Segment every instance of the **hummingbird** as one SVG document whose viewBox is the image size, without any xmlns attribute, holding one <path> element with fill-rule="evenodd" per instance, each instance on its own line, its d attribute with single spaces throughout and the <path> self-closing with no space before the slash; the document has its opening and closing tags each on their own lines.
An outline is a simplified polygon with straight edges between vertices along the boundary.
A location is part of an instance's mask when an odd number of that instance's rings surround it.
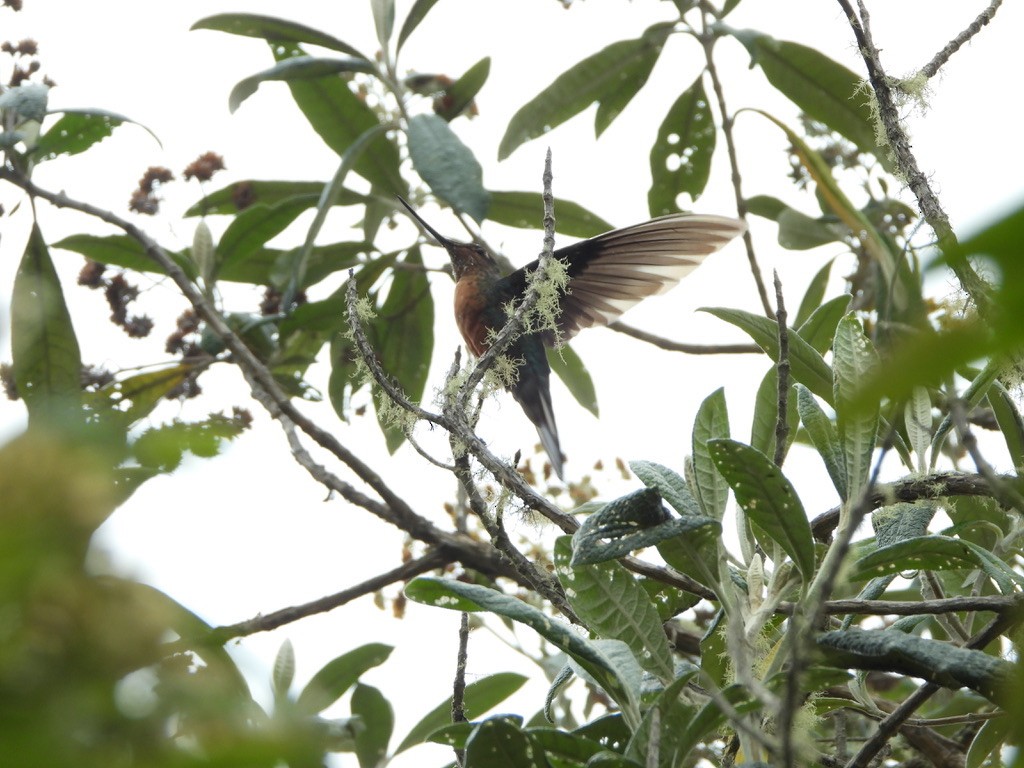
<svg viewBox="0 0 1024 768">
<path fill-rule="evenodd" d="M 744 221 L 717 215 L 674 213 L 589 238 L 555 250 L 552 255 L 566 266 L 569 281 L 560 296 L 555 328 L 522 334 L 510 344 L 505 354 L 517 365 L 517 376 L 508 389 L 536 428 L 555 475 L 564 480 L 563 458 L 551 401 L 550 370 L 544 347 L 563 344 L 584 328 L 607 325 L 642 299 L 667 291 L 710 255 L 747 230 Z M 491 333 L 499 331 L 508 320 L 506 308 L 521 299 L 540 260 L 535 260 L 507 275 L 483 245 L 449 239 L 430 226 L 402 197 L 398 198 L 411 215 L 446 251 L 450 259 L 456 284 L 454 298 L 455 321 L 470 352 L 479 357 L 489 349 Z"/>
</svg>

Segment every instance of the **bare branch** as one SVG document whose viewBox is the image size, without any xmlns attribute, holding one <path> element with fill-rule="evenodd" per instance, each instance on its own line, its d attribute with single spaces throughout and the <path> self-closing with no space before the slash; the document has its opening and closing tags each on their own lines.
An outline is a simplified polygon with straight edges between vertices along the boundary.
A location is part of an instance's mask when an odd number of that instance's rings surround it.
<svg viewBox="0 0 1024 768">
<path fill-rule="evenodd" d="M 920 71 L 926 78 L 930 79 L 947 63 L 951 56 L 955 53 L 987 24 L 991 22 L 997 10 L 1002 5 L 1002 0 L 992 0 L 989 6 L 965 29 L 943 47 Z"/>
<path fill-rule="evenodd" d="M 730 344 L 712 345 L 692 344 L 670 340 L 616 321 L 607 325 L 607 328 L 666 350 L 698 355 L 731 354 L 759 354 L 763 352 L 760 347 L 753 344 Z"/>
</svg>

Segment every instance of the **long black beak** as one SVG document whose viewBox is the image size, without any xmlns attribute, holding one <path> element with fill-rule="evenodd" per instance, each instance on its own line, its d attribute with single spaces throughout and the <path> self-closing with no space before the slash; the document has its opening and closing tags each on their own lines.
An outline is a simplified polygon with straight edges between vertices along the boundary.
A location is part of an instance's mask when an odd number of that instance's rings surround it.
<svg viewBox="0 0 1024 768">
<path fill-rule="evenodd" d="M 443 247 L 447 248 L 454 244 L 453 241 L 443 236 L 427 223 L 413 208 L 403 197 L 397 196 L 399 200 L 417 222 Z"/>
</svg>

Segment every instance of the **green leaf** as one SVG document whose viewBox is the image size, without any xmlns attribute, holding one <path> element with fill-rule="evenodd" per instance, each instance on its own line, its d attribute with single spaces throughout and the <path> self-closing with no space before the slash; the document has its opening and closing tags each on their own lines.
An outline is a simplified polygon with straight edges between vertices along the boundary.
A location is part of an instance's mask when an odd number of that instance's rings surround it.
<svg viewBox="0 0 1024 768">
<path fill-rule="evenodd" d="M 355 752 L 361 768 L 376 768 L 384 764 L 388 745 L 394 728 L 394 714 L 390 703 L 380 690 L 359 682 L 354 688 L 351 700 L 351 715 L 360 717 L 365 727 L 355 735 Z"/>
<path fill-rule="evenodd" d="M 216 267 L 213 273 L 217 279 L 224 279 L 243 268 L 246 262 L 259 252 L 267 242 L 282 232 L 315 202 L 308 197 L 292 197 L 272 206 L 256 204 L 237 214 L 220 238 L 216 248 Z"/>
<path fill-rule="evenodd" d="M 871 470 L 871 461 L 877 437 L 879 417 L 877 403 L 873 408 L 854 405 L 854 401 L 864 381 L 868 380 L 878 366 L 878 357 L 870 341 L 864 333 L 855 315 L 851 313 L 844 317 L 838 324 L 833 345 L 833 367 L 835 379 L 834 390 L 837 432 L 844 452 L 847 477 L 846 487 L 849 499 L 858 498 L 868 481 Z"/>
<path fill-rule="evenodd" d="M 573 537 L 574 552 L 573 566 L 598 563 L 624 556 L 635 550 L 663 543 L 687 535 L 693 542 L 704 541 L 708 535 L 716 535 L 722 529 L 718 522 L 708 517 L 689 515 L 677 519 L 669 516 L 660 503 L 660 498 L 655 490 L 649 488 L 629 494 L 606 505 L 602 509 L 588 517 Z"/>
<path fill-rule="evenodd" d="M 857 560 L 850 575 L 851 580 L 860 580 L 913 570 L 932 570 L 936 571 L 981 568 L 997 585 L 1003 594 L 1014 593 L 1014 583 L 1020 583 L 1024 578 L 1016 574 L 997 558 L 971 542 L 944 536 L 922 536 L 879 548 L 865 555 Z"/>
<path fill-rule="evenodd" d="M 147 371 L 117 380 L 105 386 L 95 393 L 84 393 L 85 403 L 102 414 L 102 418 L 116 421 L 125 430 L 147 417 L 165 398 L 167 394 L 182 384 L 194 369 L 193 365 L 184 363 L 152 371 Z"/>
<path fill-rule="evenodd" d="M 594 383 L 581 358 L 570 346 L 565 345 L 557 349 L 546 348 L 547 358 L 551 369 L 560 379 L 578 403 L 596 417 L 600 416 Z"/>
<path fill-rule="evenodd" d="M 645 713 L 643 721 L 631 739 L 627 748 L 626 757 L 633 759 L 637 764 L 660 768 L 670 768 L 685 764 L 686 753 L 680 754 L 678 742 L 698 710 L 683 691 L 697 673 L 698 669 L 694 668 L 686 671 L 663 690 Z"/>
<path fill-rule="evenodd" d="M 739 504 L 750 520 L 759 527 L 790 556 L 807 583 L 813 577 L 815 562 L 814 544 L 809 523 L 800 500 L 790 482 L 768 457 L 750 446 L 729 439 L 713 439 L 707 446 L 717 467 L 732 489 Z"/>
<path fill-rule="evenodd" d="M 160 141 L 151 130 L 122 115 L 102 110 L 88 109 L 68 109 L 57 112 L 63 116 L 41 135 L 33 151 L 35 157 L 41 162 L 65 155 L 74 155 L 82 152 L 111 135 L 114 129 L 125 123 L 138 125 L 148 132 L 162 148 Z"/>
<path fill-rule="evenodd" d="M 503 715 L 486 720 L 476 726 L 466 743 L 465 761 L 467 765 L 500 768 L 546 768 L 547 764 L 542 755 L 533 748 L 524 732 Z"/>
<path fill-rule="evenodd" d="M 272 67 L 242 79 L 233 87 L 229 97 L 229 112 L 234 113 L 242 103 L 256 92 L 260 84 L 269 81 L 285 81 L 322 78 L 345 72 L 375 73 L 375 66 L 364 59 L 352 58 L 326 58 L 307 56 L 299 56 L 278 62 Z"/>
<path fill-rule="evenodd" d="M 697 200 L 704 190 L 710 175 L 711 163 L 716 141 L 716 128 L 708 99 L 703 86 L 702 77 L 698 77 L 696 81 L 680 95 L 665 116 L 650 154 L 652 184 L 648 194 L 648 207 L 652 217 L 679 211 L 678 197 L 685 192 L 693 202 Z"/>
<path fill-rule="evenodd" d="M 999 426 L 999 430 L 1007 447 L 1012 464 L 1018 470 L 1024 468 L 1024 423 L 1018 410 L 1015 400 L 999 382 L 995 382 L 988 394 L 988 401 Z"/>
<path fill-rule="evenodd" d="M 728 496 L 728 484 L 719 472 L 709 452 L 708 441 L 715 438 L 727 438 L 730 434 L 724 388 L 718 388 L 703 401 L 696 416 L 692 434 L 693 476 L 697 499 L 704 514 L 719 521 L 724 517 Z"/>
<path fill-rule="evenodd" d="M 397 50 L 400 51 L 407 39 L 418 26 L 438 0 L 416 0 L 411 8 L 399 33 L 397 44 Z"/>
<path fill-rule="evenodd" d="M 950 643 L 924 638 L 894 630 L 851 630 L 825 632 L 816 639 L 818 646 L 830 663 L 838 667 L 892 672 L 924 679 L 935 684 L 955 690 L 965 686 L 999 704 L 1000 694 L 1006 694 L 1013 667 L 1011 663 L 980 651 L 957 647 Z"/>
<path fill-rule="evenodd" d="M 835 262 L 834 258 L 830 259 L 823 265 L 811 280 L 805 293 L 795 317 L 792 321 L 792 326 L 800 330 L 808 320 L 813 312 L 822 304 L 827 289 L 832 267 Z M 807 334 L 801 334 L 820 352 L 824 351 L 816 346 Z"/>
<path fill-rule="evenodd" d="M 426 273 L 423 269 L 419 247 L 410 249 L 403 263 L 403 268 L 395 269 L 388 294 L 368 329 L 367 335 L 384 371 L 395 380 L 406 396 L 414 402 L 419 402 L 422 398 L 428 375 L 434 340 L 434 303 Z M 381 419 L 381 410 L 378 406 L 378 414 L 389 451 L 393 453 L 405 439 L 404 433 Z"/>
<path fill-rule="evenodd" d="M 490 57 L 484 57 L 468 70 L 445 91 L 442 108 L 437 110 L 437 114 L 449 122 L 463 113 L 470 105 L 485 83 L 489 75 L 491 61 Z"/>
<path fill-rule="evenodd" d="M 19 394 L 26 404 L 30 426 L 42 424 L 57 427 L 81 420 L 81 358 L 78 342 L 57 274 L 38 225 L 33 224 L 27 245 L 15 277 L 11 299 L 11 342 L 14 376 Z"/>
<path fill-rule="evenodd" d="M 874 155 L 885 168 L 890 171 L 894 168 L 887 148 L 877 146 L 875 124 L 862 77 L 813 48 L 792 42 L 777 40 L 767 35 L 758 34 L 753 39 L 752 54 L 771 84 L 810 117 L 824 124 L 849 140 L 863 152 Z"/>
<path fill-rule="evenodd" d="M 94 261 L 140 272 L 153 272 L 165 274 L 159 264 L 147 254 L 145 248 L 136 240 L 126 235 L 99 236 L 80 234 L 67 237 L 53 244 L 54 248 L 77 252 Z M 168 255 L 193 279 L 197 276 L 195 266 L 189 259 L 170 252 Z"/>
<path fill-rule="evenodd" d="M 693 495 L 685 478 L 669 468 L 657 463 L 648 461 L 630 461 L 629 466 L 633 472 L 649 489 L 653 489 L 681 515 L 686 516 L 702 516 L 702 508 Z"/>
<path fill-rule="evenodd" d="M 313 205 L 321 198 L 325 185 L 322 181 L 242 180 L 231 184 L 207 195 L 190 207 L 185 213 L 185 217 L 221 214 L 233 215 L 257 202 L 271 207 L 291 198 L 300 197 L 311 200 Z M 365 204 L 368 199 L 366 195 L 348 189 L 340 191 L 334 204 L 343 206 Z"/>
<path fill-rule="evenodd" d="M 382 50 L 386 50 L 393 32 L 395 17 L 395 8 L 394 0 L 371 0 L 371 7 L 373 14 L 378 41 Z"/>
<path fill-rule="evenodd" d="M 556 573 L 574 609 L 589 629 L 600 637 L 617 639 L 627 644 L 641 666 L 666 684 L 674 678 L 674 662 L 660 617 L 647 593 L 624 567 L 614 562 L 607 562 L 596 565 L 578 565 L 569 563 L 574 556 L 569 536 L 562 536 L 556 543 L 554 552 Z"/>
<path fill-rule="evenodd" d="M 927 452 L 931 441 L 932 419 L 932 410 L 931 399 L 927 388 L 918 386 L 914 388 L 904 407 L 904 422 L 910 447 L 918 456 L 918 470 L 922 475 L 927 472 L 928 463 Z"/>
<path fill-rule="evenodd" d="M 468 683 L 464 692 L 463 702 L 467 717 L 472 719 L 479 717 L 512 695 L 528 681 L 527 677 L 514 673 L 505 672 L 491 675 Z M 451 723 L 451 712 L 452 698 L 449 697 L 432 710 L 415 725 L 395 750 L 396 755 L 411 747 L 424 742 L 433 732 Z"/>
<path fill-rule="evenodd" d="M 815 448 L 821 457 L 831 480 L 842 500 L 847 500 L 847 476 L 844 451 L 834 424 L 815 399 L 812 393 L 804 385 L 797 384 L 797 405 L 801 420 Z"/>
<path fill-rule="evenodd" d="M 935 506 L 927 503 L 910 503 L 900 502 L 879 508 L 871 516 L 872 524 L 879 549 L 905 540 L 919 538 L 926 535 L 928 526 L 937 511 Z"/>
<path fill-rule="evenodd" d="M 522 144 L 546 133 L 595 103 L 599 105 L 595 122 L 597 135 L 605 129 L 645 82 L 673 25 L 669 22 L 652 26 L 640 38 L 617 42 L 588 57 L 557 77 L 549 86 L 518 110 L 511 120 L 499 147 L 498 158 L 503 160 Z"/>
<path fill-rule="evenodd" d="M 541 194 L 533 192 L 514 192 L 492 191 L 487 216 L 489 220 L 512 227 L 535 229 L 542 229 L 543 203 Z M 572 237 L 587 238 L 602 234 L 615 228 L 612 225 L 574 202 L 556 199 L 555 204 L 556 228 L 558 233 Z"/>
<path fill-rule="evenodd" d="M 776 366 L 772 366 L 766 373 L 757 391 L 751 428 L 751 446 L 768 456 L 775 456 L 776 432 L 778 417 L 778 371 Z M 787 418 L 788 428 L 786 448 L 787 453 L 795 438 L 799 422 L 795 393 L 791 383 L 787 397 Z"/>
<path fill-rule="evenodd" d="M 262 15 L 239 13 L 227 13 L 206 17 L 194 23 L 190 29 L 195 30 L 205 29 L 219 31 L 237 35 L 261 38 L 271 43 L 307 43 L 334 50 L 368 61 L 371 59 L 348 44 L 317 29 L 294 22 Z"/>
<path fill-rule="evenodd" d="M 457 211 L 466 213 L 479 223 L 488 215 L 489 194 L 482 185 L 482 169 L 472 152 L 458 137 L 443 118 L 432 114 L 423 114 L 411 117 L 408 127 L 409 152 L 414 168 L 438 197 L 449 204 Z"/>
<path fill-rule="evenodd" d="M 789 347 L 791 372 L 795 380 L 807 386 L 810 390 L 830 404 L 833 402 L 833 376 L 831 370 L 820 354 L 798 334 L 791 332 L 789 336 Z M 709 313 L 738 327 L 750 335 L 753 341 L 774 361 L 778 362 L 778 326 L 774 319 L 731 308 L 702 308 L 701 310 Z"/>
<path fill-rule="evenodd" d="M 618 704 L 627 722 L 634 724 L 639 723 L 638 691 L 634 688 L 622 654 L 623 644 L 609 645 L 618 641 L 607 641 L 603 644 L 588 640 L 575 632 L 572 628 L 517 598 L 479 585 L 432 577 L 423 576 L 415 579 L 406 586 L 405 593 L 411 599 L 417 602 L 457 611 L 487 611 L 530 627 L 550 643 L 563 651 Z"/>
<path fill-rule="evenodd" d="M 381 123 L 373 109 L 353 93 L 348 84 L 340 78 L 319 78 L 308 80 L 290 80 L 287 84 L 294 99 L 313 129 L 339 157 L 344 156 L 349 147 L 368 130 Z M 382 131 L 370 144 L 354 164 L 354 170 L 373 185 L 389 195 L 407 194 L 407 186 L 401 175 L 398 148 Z M 277 62 L 306 54 L 299 48 L 272 44 L 271 49 Z"/>
<path fill-rule="evenodd" d="M 319 713 L 335 702 L 356 683 L 362 674 L 386 661 L 393 649 L 392 646 L 376 643 L 370 643 L 343 654 L 330 661 L 314 674 L 312 678 L 299 695 L 295 704 L 296 708 L 301 714 L 312 715 Z"/>
<path fill-rule="evenodd" d="M 548 756 L 570 760 L 571 765 L 584 764 L 587 760 L 606 749 L 595 741 L 580 734 L 549 727 L 534 727 L 524 729 L 531 741 L 542 749 Z"/>
<path fill-rule="evenodd" d="M 841 294 L 814 309 L 805 321 L 795 326 L 801 338 L 822 355 L 831 349 L 839 321 L 846 315 L 849 309 L 851 298 L 850 294 Z"/>
<path fill-rule="evenodd" d="M 965 768 L 980 768 L 985 765 L 988 757 L 1002 748 L 1008 738 L 1014 734 L 1014 725 L 1010 716 L 1003 714 L 985 722 L 974 736 L 968 749 L 965 762 Z"/>
</svg>

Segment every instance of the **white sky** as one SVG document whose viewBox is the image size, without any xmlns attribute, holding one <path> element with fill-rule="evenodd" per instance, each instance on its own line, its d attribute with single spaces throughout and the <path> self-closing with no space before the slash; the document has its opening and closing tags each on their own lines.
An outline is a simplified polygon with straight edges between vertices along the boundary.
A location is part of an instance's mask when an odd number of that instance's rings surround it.
<svg viewBox="0 0 1024 768">
<path fill-rule="evenodd" d="M 144 132 L 128 125 L 87 155 L 58 160 L 39 169 L 36 182 L 124 214 L 130 192 L 147 165 L 165 165 L 176 172 L 208 149 L 224 154 L 229 171 L 216 177 L 211 190 L 242 178 L 329 179 L 338 161 L 308 128 L 281 84 L 265 85 L 232 116 L 226 97 L 236 81 L 271 64 L 265 45 L 253 39 L 187 30 L 200 17 L 235 10 L 281 16 L 324 29 L 368 53 L 377 49 L 367 2 L 282 4 L 259 0 L 233 4 L 212 0 L 163 3 L 26 0 L 22 14 L 0 13 L 0 39 L 38 39 L 45 71 L 60 85 L 51 93 L 51 107 L 99 107 L 122 113 L 150 127 L 163 141 L 163 150 Z M 175 475 L 150 482 L 113 517 L 102 538 L 121 567 L 165 590 L 215 624 L 230 623 L 334 592 L 397 564 L 402 537 L 358 510 L 332 500 L 290 459 L 282 434 L 246 397 L 240 377 L 229 370 L 210 377 L 202 403 L 168 408 L 164 416 L 196 417 L 237 404 L 252 407 L 257 427 L 216 461 L 188 461 Z M 619 226 L 646 218 L 647 152 L 667 104 L 697 76 L 701 59 L 693 41 L 673 38 L 648 85 L 596 144 L 591 110 L 497 164 L 496 148 L 511 115 L 560 71 L 609 43 L 634 36 L 669 13 L 670 4 L 578 2 L 567 12 L 554 0 L 490 3 L 442 0 L 404 48 L 400 67 L 458 75 L 484 55 L 493 56 L 491 78 L 478 100 L 481 117 L 454 127 L 478 154 L 490 189 L 539 189 L 544 150 L 553 148 L 556 195 L 581 203 Z M 596 380 L 603 417 L 594 420 L 555 382 L 553 394 L 570 478 L 582 477 L 597 459 L 651 459 L 681 469 L 696 406 L 714 389 L 725 384 L 736 436 L 749 436 L 747 403 L 766 367 L 764 359 L 709 359 L 667 354 L 604 330 L 585 333 L 573 343 Z M 916 153 L 959 231 L 968 232 L 1023 198 L 1019 103 L 1005 87 L 1024 70 L 1019 35 L 1024 15 L 1019 3 L 1005 3 L 992 25 L 954 57 L 935 84 L 928 111 L 908 114 Z M 410 605 L 406 621 L 396 622 L 364 600 L 358 605 L 243 641 L 236 648 L 262 697 L 267 663 L 285 637 L 293 638 L 302 682 L 327 660 L 366 641 L 391 641 L 398 646 L 389 664 L 365 677 L 388 695 L 397 708 L 396 740 L 448 691 L 454 662 L 457 614 Z M 687 342 L 745 341 L 718 321 L 692 311 L 699 306 L 757 306 L 742 247 L 733 244 L 668 295 L 649 301 L 627 316 L 628 323 Z M 890 73 L 903 76 L 918 68 L 987 4 L 918 1 L 869 3 L 875 35 Z M 859 72 L 863 69 L 838 4 L 827 0 L 743 1 L 728 22 L 815 46 Z M 306 410 L 369 460 L 422 513 L 441 520 L 441 505 L 455 494 L 452 479 L 422 465 L 407 449 L 388 461 L 372 416 L 346 427 L 325 403 Z M 102 297 L 72 285 L 80 257 L 56 251 L 86 361 L 115 366 L 163 359 L 158 345 L 127 341 L 106 322 Z M 746 195 L 773 194 L 812 214 L 814 201 L 781 182 L 789 167 L 780 133 L 749 113 L 736 124 Z M 737 42 L 721 42 L 718 61 L 731 108 L 759 106 L 793 123 L 793 112 L 772 93 Z M 779 268 L 793 310 L 810 276 L 840 248 L 785 253 L 775 244 L 775 225 L 754 220 L 753 229 L 763 269 Z M 480 428 L 498 450 L 509 454 L 535 444 L 533 428 L 505 395 L 490 405 Z M 189 243 L 195 222 L 175 217 L 201 194 L 197 186 L 177 182 L 165 190 L 167 216 L 140 223 L 170 248 Z M 5 302 L 30 221 L 25 207 L 4 221 L 0 251 L 0 294 Z M 448 315 L 451 284 L 438 280 L 436 367 L 428 388 L 438 386 L 458 341 Z M 183 306 L 170 285 L 145 280 L 142 308 L 156 315 L 159 346 Z M 511 669 L 534 672 L 478 632 L 470 649 L 470 677 Z M 794 458 L 788 472 L 811 497 L 810 515 L 834 504 L 817 461 Z M 694 209 L 729 214 L 734 208 L 721 139 L 710 186 Z M 56 213 L 42 205 L 41 222 L 48 242 L 79 231 L 111 231 L 73 213 Z M 540 235 L 492 230 L 487 235 L 521 265 L 538 252 Z M 0 400 L 0 429 L 12 434 L 23 422 L 23 405 Z M 530 714 L 542 705 L 543 686 L 536 685 L 506 708 Z M 449 759 L 446 750 L 417 751 L 396 766 Z M 609 497 L 636 486 L 607 477 L 596 480 Z M 435 211 L 430 220 L 439 230 L 458 235 L 454 220 Z M 0 320 L 1 357 L 9 359 L 6 306 Z M 0 202 L 10 211 L 18 197 L 2 188 Z M 427 250 L 428 264 L 444 264 L 443 252 Z M 231 295 L 232 309 L 246 308 L 244 294 Z M 399 1 L 399 20 L 410 5 Z"/>
</svg>

